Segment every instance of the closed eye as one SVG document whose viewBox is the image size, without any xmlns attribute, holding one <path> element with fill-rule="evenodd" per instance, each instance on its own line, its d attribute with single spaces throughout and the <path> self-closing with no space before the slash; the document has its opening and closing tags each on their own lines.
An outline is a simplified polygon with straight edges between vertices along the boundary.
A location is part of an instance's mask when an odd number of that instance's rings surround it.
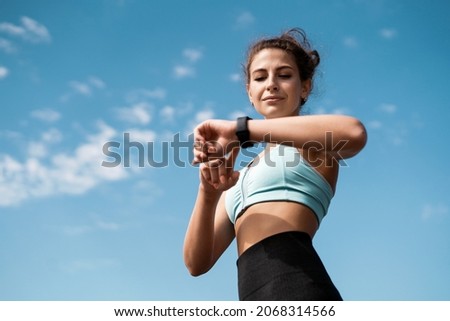
<svg viewBox="0 0 450 321">
<path fill-rule="evenodd" d="M 260 77 L 256 77 L 252 80 L 259 82 L 262 81 L 266 79 L 266 77 L 262 76 L 258 76 Z"/>
</svg>

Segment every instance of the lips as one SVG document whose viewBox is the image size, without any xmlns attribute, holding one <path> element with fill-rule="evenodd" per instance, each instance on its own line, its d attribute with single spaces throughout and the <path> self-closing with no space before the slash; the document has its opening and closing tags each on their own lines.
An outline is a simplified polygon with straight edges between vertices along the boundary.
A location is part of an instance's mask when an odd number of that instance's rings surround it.
<svg viewBox="0 0 450 321">
<path fill-rule="evenodd" d="M 284 97 L 276 96 L 269 96 L 264 98 L 261 100 L 266 101 L 276 101 L 284 99 L 282 98 Z"/>
</svg>

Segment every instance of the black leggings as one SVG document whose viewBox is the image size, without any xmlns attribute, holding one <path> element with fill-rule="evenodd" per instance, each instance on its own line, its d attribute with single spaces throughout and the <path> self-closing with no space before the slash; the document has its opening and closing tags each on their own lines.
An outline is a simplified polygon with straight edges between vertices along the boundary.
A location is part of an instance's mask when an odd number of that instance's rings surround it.
<svg viewBox="0 0 450 321">
<path fill-rule="evenodd" d="M 275 301 L 341 301 L 342 297 L 332 282 L 321 260 L 313 247 L 311 238 L 307 233 L 294 231 L 277 234 L 269 237 L 250 247 L 237 259 L 239 300 L 262 301 L 268 300 Z"/>
</svg>

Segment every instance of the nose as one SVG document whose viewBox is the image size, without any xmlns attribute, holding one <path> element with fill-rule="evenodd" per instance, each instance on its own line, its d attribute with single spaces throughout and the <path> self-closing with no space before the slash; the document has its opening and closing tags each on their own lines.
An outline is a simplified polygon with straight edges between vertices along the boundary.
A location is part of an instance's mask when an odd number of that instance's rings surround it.
<svg viewBox="0 0 450 321">
<path fill-rule="evenodd" d="M 266 89 L 268 91 L 277 91 L 278 89 L 278 85 L 274 76 L 269 76 L 268 78 L 267 76 L 267 80 Z"/>
</svg>

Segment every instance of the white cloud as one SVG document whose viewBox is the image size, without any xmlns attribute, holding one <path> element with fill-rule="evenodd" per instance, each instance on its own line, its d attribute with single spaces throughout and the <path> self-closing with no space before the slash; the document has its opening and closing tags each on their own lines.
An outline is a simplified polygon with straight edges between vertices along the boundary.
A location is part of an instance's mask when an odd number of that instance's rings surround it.
<svg viewBox="0 0 450 321">
<path fill-rule="evenodd" d="M 94 76 L 90 76 L 88 79 L 88 83 L 92 86 L 96 88 L 101 89 L 105 88 L 106 85 L 105 85 L 104 81 L 99 78 Z"/>
<path fill-rule="evenodd" d="M 187 128 L 183 134 L 186 137 L 193 132 L 194 128 L 202 122 L 209 119 L 213 119 L 215 115 L 213 109 L 212 111 L 209 107 L 205 107 L 205 108 L 197 112 L 194 116 L 187 124 Z"/>
<path fill-rule="evenodd" d="M 229 76 L 230 81 L 235 82 L 240 82 L 242 80 L 242 76 L 238 73 L 234 73 Z"/>
<path fill-rule="evenodd" d="M 173 74 L 175 78 L 180 79 L 188 77 L 194 77 L 196 73 L 196 71 L 194 67 L 193 66 L 198 60 L 202 58 L 203 54 L 201 50 L 197 49 L 187 48 L 188 49 L 184 49 L 182 53 L 185 58 L 187 58 L 187 62 L 182 64 L 178 64 L 173 67 Z"/>
<path fill-rule="evenodd" d="M 102 162 L 106 157 L 103 153 L 103 145 L 114 138 L 116 131 L 104 123 L 98 122 L 98 132 L 94 135 L 88 136 L 85 142 L 76 147 L 74 151 L 69 153 L 45 154 L 36 148 L 26 161 L 21 162 L 8 155 L 0 155 L 0 202 L 0 206 L 14 206 L 30 198 L 42 197 L 61 194 L 82 194 L 101 183 L 105 181 L 112 181 L 126 178 L 127 174 L 122 166 L 110 168 L 102 167 Z"/>
<path fill-rule="evenodd" d="M 126 122 L 137 124 L 145 125 L 149 123 L 152 119 L 150 111 L 151 109 L 151 105 L 145 102 L 141 102 L 129 107 L 119 108 L 117 112 L 118 118 Z"/>
<path fill-rule="evenodd" d="M 58 129 L 52 128 L 41 134 L 41 141 L 31 141 L 28 143 L 27 154 L 29 158 L 36 159 L 41 159 L 49 155 L 49 145 L 52 144 L 58 143 L 62 141 L 62 133 Z"/>
<path fill-rule="evenodd" d="M 441 203 L 436 205 L 427 204 L 423 206 L 421 214 L 421 218 L 424 220 L 428 220 L 439 217 L 446 216 L 449 214 L 449 207 L 446 205 Z"/>
<path fill-rule="evenodd" d="M 117 223 L 112 222 L 98 221 L 97 224 L 96 224 L 99 229 L 103 230 L 112 231 L 116 231 L 120 229 L 122 227 Z"/>
<path fill-rule="evenodd" d="M 104 81 L 98 77 L 94 76 L 90 76 L 86 81 L 73 80 L 69 82 L 69 86 L 72 90 L 71 93 L 66 93 L 60 98 L 62 102 L 67 102 L 71 98 L 72 94 L 79 94 L 85 96 L 91 96 L 95 90 L 105 89 L 106 85 Z"/>
<path fill-rule="evenodd" d="M 29 157 L 39 159 L 37 158 L 42 158 L 46 156 L 47 156 L 48 153 L 47 148 L 45 144 L 41 142 L 30 142 L 28 145 L 28 153 Z"/>
<path fill-rule="evenodd" d="M 390 40 L 396 37 L 398 33 L 396 29 L 390 28 L 382 28 L 379 33 L 382 38 Z"/>
<path fill-rule="evenodd" d="M 248 27 L 254 23 L 256 19 L 255 18 L 253 14 L 250 12 L 247 11 L 240 13 L 236 18 L 234 26 L 235 29 L 243 29 Z"/>
<path fill-rule="evenodd" d="M 184 50 L 183 51 L 183 56 L 187 58 L 191 63 L 194 63 L 201 59 L 203 55 L 202 51 L 197 49 L 188 48 Z"/>
<path fill-rule="evenodd" d="M 200 111 L 196 113 L 195 117 L 195 121 L 199 123 L 206 120 L 211 119 L 214 117 L 214 113 L 213 111 L 209 109 L 205 109 L 205 110 Z"/>
<path fill-rule="evenodd" d="M 12 53 L 16 52 L 16 48 L 15 47 L 9 40 L 2 38 L 0 38 L 0 50 L 2 50 L 7 53 Z"/>
<path fill-rule="evenodd" d="M 189 66 L 183 65 L 176 65 L 173 70 L 174 76 L 179 79 L 189 77 L 193 77 L 195 74 L 195 69 Z"/>
<path fill-rule="evenodd" d="M 125 131 L 129 134 L 130 142 L 133 141 L 137 141 L 143 143 L 154 142 L 156 139 L 156 134 L 154 131 L 148 130 L 142 130 L 134 128 L 132 128 Z"/>
<path fill-rule="evenodd" d="M 373 129 L 377 129 L 382 128 L 382 123 L 380 121 L 374 120 L 372 121 L 370 121 L 367 123 L 367 127 Z"/>
<path fill-rule="evenodd" d="M 245 115 L 247 114 L 242 111 L 238 110 L 233 112 L 229 115 L 229 119 L 234 120 L 238 118 L 239 117 L 247 116 Z"/>
<path fill-rule="evenodd" d="M 358 41 L 355 37 L 351 36 L 346 36 L 345 38 L 344 36 L 343 42 L 344 46 L 348 47 L 349 48 L 355 48 L 359 46 Z"/>
<path fill-rule="evenodd" d="M 388 103 L 384 103 L 380 105 L 379 108 L 382 112 L 389 114 L 394 114 L 397 110 L 398 109 L 397 105 Z"/>
<path fill-rule="evenodd" d="M 62 233 L 67 236 L 79 236 L 84 235 L 92 231 L 93 230 L 91 226 L 84 225 L 86 226 L 66 226 L 62 228 Z"/>
<path fill-rule="evenodd" d="M 51 36 L 48 30 L 45 26 L 34 20 L 25 16 L 21 18 L 21 25 L 15 25 L 8 22 L 4 22 L 0 23 L 0 31 L 8 34 L 14 36 L 21 38 L 26 41 L 34 43 L 38 43 L 51 42 Z"/>
<path fill-rule="evenodd" d="M 91 95 L 92 91 L 90 86 L 86 83 L 81 82 L 77 81 L 71 81 L 69 84 L 70 87 L 77 93 L 87 96 Z"/>
<path fill-rule="evenodd" d="M 155 99 L 159 99 L 161 100 L 166 98 L 167 94 L 166 90 L 162 88 L 158 87 L 154 89 L 139 89 L 133 90 L 126 95 L 126 99 L 127 101 L 132 103 L 137 101 L 141 101 L 148 98 Z"/>
<path fill-rule="evenodd" d="M 344 107 L 338 107 L 334 109 L 333 109 L 331 113 L 334 114 L 339 115 L 343 115 L 350 114 L 350 112 L 348 108 Z"/>
<path fill-rule="evenodd" d="M 8 76 L 9 72 L 9 71 L 6 67 L 2 66 L 0 66 L 0 80 L 6 78 Z"/>
<path fill-rule="evenodd" d="M 40 109 L 32 111 L 31 114 L 32 117 L 42 121 L 49 122 L 54 122 L 58 121 L 61 117 L 60 113 L 52 109 L 48 108 L 43 108 L 45 109 Z"/>
<path fill-rule="evenodd" d="M 50 128 L 50 129 L 43 133 L 41 136 L 42 141 L 46 143 L 57 143 L 62 141 L 62 137 L 63 137 L 62 133 L 57 129 L 53 128 Z"/>
<path fill-rule="evenodd" d="M 167 105 L 161 109 L 160 114 L 161 118 L 166 122 L 172 122 L 174 121 L 175 113 L 175 108 L 171 106 Z"/>
</svg>

